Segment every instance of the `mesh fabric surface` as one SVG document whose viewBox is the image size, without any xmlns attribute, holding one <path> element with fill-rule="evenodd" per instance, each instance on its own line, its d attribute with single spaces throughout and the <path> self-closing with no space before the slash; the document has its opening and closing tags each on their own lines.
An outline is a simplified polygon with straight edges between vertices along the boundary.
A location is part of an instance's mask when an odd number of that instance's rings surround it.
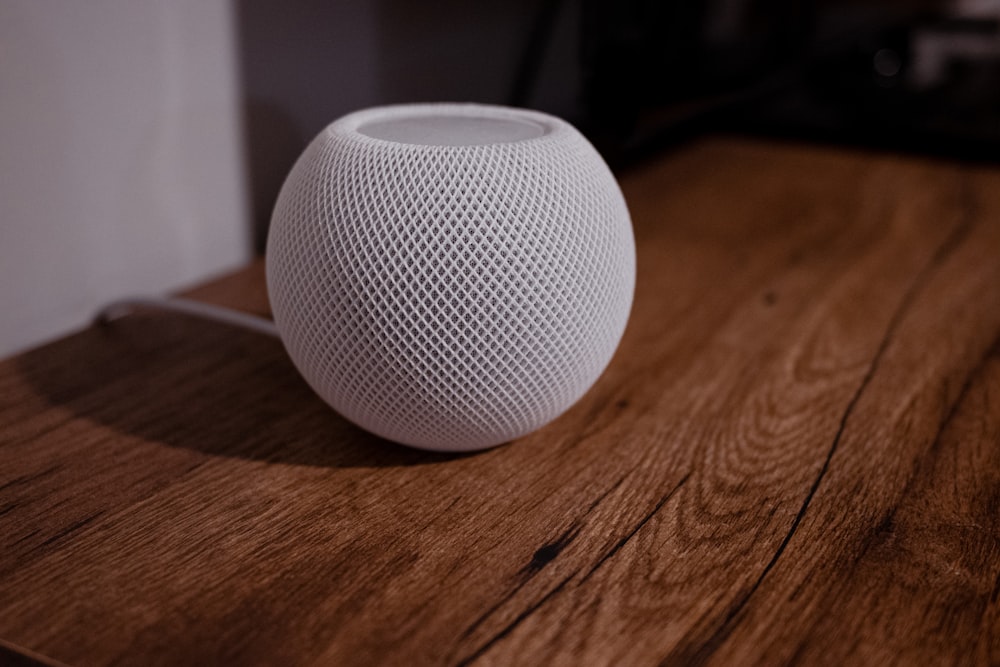
<svg viewBox="0 0 1000 667">
<path fill-rule="evenodd" d="M 289 355 L 313 389 L 339 413 L 364 428 L 393 441 L 434 450 L 474 450 L 506 442 L 545 425 L 575 403 L 603 372 L 620 340 L 631 306 L 635 274 L 634 244 L 628 211 L 614 178 L 592 146 L 568 123 L 537 112 L 472 105 L 412 105 L 360 111 L 334 122 L 311 143 L 286 179 L 273 215 L 267 246 L 267 282 L 275 320 Z M 514 142 L 459 146 L 421 145 L 375 139 L 357 131 L 363 123 L 422 113 L 451 113 L 527 119 L 545 126 L 543 136 Z"/>
</svg>

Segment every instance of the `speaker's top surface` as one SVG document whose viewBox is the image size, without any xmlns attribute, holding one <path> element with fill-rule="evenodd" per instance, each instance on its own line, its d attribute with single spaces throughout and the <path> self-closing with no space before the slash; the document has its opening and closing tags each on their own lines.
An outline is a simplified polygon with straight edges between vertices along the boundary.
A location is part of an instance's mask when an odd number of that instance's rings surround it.
<svg viewBox="0 0 1000 667">
<path fill-rule="evenodd" d="M 521 142 L 544 136 L 556 130 L 555 118 L 526 110 L 472 104 L 447 104 L 403 105 L 364 110 L 347 116 L 335 123 L 339 130 L 358 133 L 368 138 L 396 143 L 425 146 L 475 146 Z"/>
</svg>

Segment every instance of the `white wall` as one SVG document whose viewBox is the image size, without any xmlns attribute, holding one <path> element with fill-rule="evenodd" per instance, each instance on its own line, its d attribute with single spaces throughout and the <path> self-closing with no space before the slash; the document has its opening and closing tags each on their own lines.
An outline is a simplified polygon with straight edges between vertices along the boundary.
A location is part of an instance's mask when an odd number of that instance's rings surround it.
<svg viewBox="0 0 1000 667">
<path fill-rule="evenodd" d="M 165 292 L 243 263 L 250 255 L 250 234 L 244 181 L 233 6 L 225 1 L 86 0 L 3 0 L 0 4 L 0 357 L 85 324 L 100 304 L 127 294 Z"/>
</svg>

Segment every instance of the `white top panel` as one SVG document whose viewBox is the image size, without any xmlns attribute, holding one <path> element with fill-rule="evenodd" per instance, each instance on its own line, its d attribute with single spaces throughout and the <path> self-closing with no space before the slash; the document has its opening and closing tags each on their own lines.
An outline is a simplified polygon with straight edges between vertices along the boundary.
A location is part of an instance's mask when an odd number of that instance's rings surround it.
<svg viewBox="0 0 1000 667">
<path fill-rule="evenodd" d="M 542 136 L 547 131 L 546 127 L 527 118 L 491 117 L 482 113 L 467 114 L 453 107 L 433 114 L 424 113 L 377 119 L 362 124 L 357 128 L 358 132 L 372 138 L 408 144 L 431 146 L 467 146 L 517 142 Z"/>
</svg>

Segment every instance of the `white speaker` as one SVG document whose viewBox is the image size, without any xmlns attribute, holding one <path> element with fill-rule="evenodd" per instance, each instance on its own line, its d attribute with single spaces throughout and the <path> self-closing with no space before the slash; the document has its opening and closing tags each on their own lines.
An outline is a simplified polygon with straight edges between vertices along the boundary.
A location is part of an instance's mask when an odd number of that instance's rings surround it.
<svg viewBox="0 0 1000 667">
<path fill-rule="evenodd" d="M 275 322 L 291 359 L 315 392 L 347 419 L 386 439 L 429 450 L 471 451 L 507 442 L 545 425 L 572 406 L 602 374 L 623 335 L 631 307 L 635 277 L 634 239 L 627 207 L 613 175 L 591 144 L 571 125 L 550 115 L 521 109 L 467 104 L 428 104 L 381 107 L 352 113 L 332 123 L 306 148 L 283 185 L 273 214 L 266 250 L 267 281 Z"/>
</svg>

